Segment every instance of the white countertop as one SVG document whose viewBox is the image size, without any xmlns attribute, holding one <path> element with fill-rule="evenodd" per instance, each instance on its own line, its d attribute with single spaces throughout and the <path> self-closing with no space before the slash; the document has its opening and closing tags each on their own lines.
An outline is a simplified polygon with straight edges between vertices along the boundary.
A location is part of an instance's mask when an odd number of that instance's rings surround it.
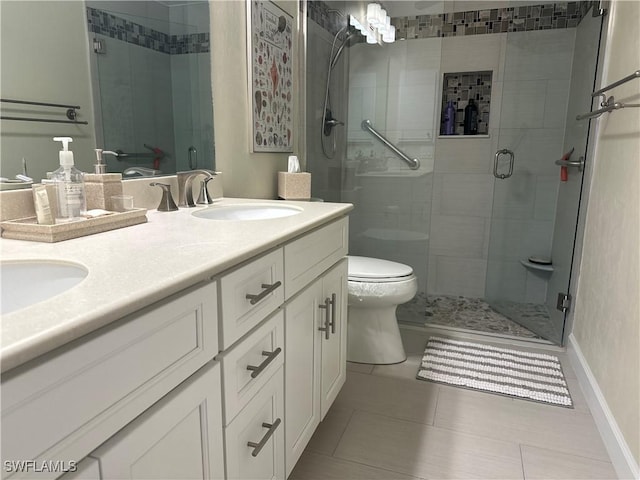
<svg viewBox="0 0 640 480">
<path fill-rule="evenodd" d="M 345 215 L 353 208 L 351 204 L 225 198 L 211 206 L 245 203 L 272 203 L 276 205 L 293 204 L 304 209 L 301 213 L 287 217 L 265 220 L 225 221 L 196 218 L 191 214 L 202 207 L 169 212 L 147 211 L 147 223 L 52 244 L 16 240 L 0 239 L 1 260 L 55 260 L 82 264 L 90 272 L 81 283 L 67 291 L 50 299 L 2 316 L 0 358 L 2 371 L 6 371 L 164 298 L 196 284 L 316 227 Z"/>
</svg>

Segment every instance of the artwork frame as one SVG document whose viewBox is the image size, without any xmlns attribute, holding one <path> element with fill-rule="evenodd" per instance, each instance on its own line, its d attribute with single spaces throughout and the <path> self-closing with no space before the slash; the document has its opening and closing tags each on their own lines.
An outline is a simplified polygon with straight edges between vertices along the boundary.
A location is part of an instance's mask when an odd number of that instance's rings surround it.
<svg viewBox="0 0 640 480">
<path fill-rule="evenodd" d="M 251 111 L 250 148 L 252 152 L 293 152 L 293 116 L 294 112 L 293 97 L 293 17 L 272 2 L 265 0 L 247 0 L 247 16 L 248 82 Z"/>
</svg>

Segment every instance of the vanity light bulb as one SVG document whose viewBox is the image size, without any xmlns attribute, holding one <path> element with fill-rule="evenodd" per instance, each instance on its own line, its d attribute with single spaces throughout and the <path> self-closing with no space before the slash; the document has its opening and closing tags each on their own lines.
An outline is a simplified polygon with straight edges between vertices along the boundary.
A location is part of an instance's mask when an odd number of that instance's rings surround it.
<svg viewBox="0 0 640 480">
<path fill-rule="evenodd" d="M 390 25 L 389 29 L 383 34 L 382 38 L 383 42 L 387 43 L 391 43 L 395 42 L 396 30 L 395 26 L 394 25 Z"/>
<path fill-rule="evenodd" d="M 381 9 L 378 14 L 376 26 L 379 28 L 383 28 L 386 22 L 387 14 L 386 15 L 386 10 L 382 9 Z"/>
<path fill-rule="evenodd" d="M 375 25 L 378 20 L 380 14 L 381 8 L 382 7 L 378 4 L 374 3 L 370 3 L 367 7 L 366 20 L 369 23 Z"/>
</svg>

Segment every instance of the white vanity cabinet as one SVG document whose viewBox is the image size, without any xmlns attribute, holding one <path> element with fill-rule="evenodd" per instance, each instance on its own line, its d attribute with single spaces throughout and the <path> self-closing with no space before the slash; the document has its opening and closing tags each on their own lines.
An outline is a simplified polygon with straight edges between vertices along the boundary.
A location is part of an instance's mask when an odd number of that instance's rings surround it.
<svg viewBox="0 0 640 480">
<path fill-rule="evenodd" d="M 254 300 L 256 310 L 263 303 L 263 314 L 276 306 L 278 310 L 256 328 L 256 314 L 251 317 L 249 334 L 219 355 L 223 368 L 226 473 L 228 479 L 285 479 L 289 474 L 317 426 L 335 399 L 346 378 L 346 309 L 348 220 L 343 218 L 310 232 L 221 278 L 222 334 L 224 347 L 236 340 L 227 330 L 237 333 L 239 322 L 225 320 L 225 305 L 233 291 L 235 318 L 240 318 L 252 309 L 247 306 L 247 300 Z M 237 285 L 228 294 L 224 294 L 224 285 Z M 256 294 L 257 287 L 264 292 Z M 249 284 L 254 293 L 249 294 Z M 276 264 L 283 261 L 283 268 Z"/>
<path fill-rule="evenodd" d="M 344 382 L 346 366 L 346 328 L 348 219 L 342 217 L 253 257 L 197 285 L 121 319 L 9 371 L 2 375 L 2 478 L 76 479 L 286 479 Z M 20 469 L 7 470 L 6 461 L 33 460 L 40 468 L 46 461 L 77 465 L 75 471 Z"/>
<path fill-rule="evenodd" d="M 221 401 L 219 393 L 220 377 L 220 365 L 216 362 L 210 362 L 93 452 L 90 456 L 100 462 L 101 477 L 105 479 L 125 479 L 129 480 L 148 479 L 182 480 L 193 479 L 224 479 Z"/>
<path fill-rule="evenodd" d="M 45 462 L 76 461 L 83 458 L 203 366 L 212 360 L 218 351 L 218 309 L 216 282 L 209 282 L 173 296 L 55 350 L 4 374 L 2 378 L 2 465 L 7 461 L 34 460 L 37 467 L 28 469 L 3 469 L 2 478 L 15 477 L 57 478 L 61 471 L 39 471 Z M 220 396 L 220 384 L 212 386 L 212 393 Z"/>
<path fill-rule="evenodd" d="M 286 336 L 285 349 L 287 353 L 285 366 L 286 374 L 285 387 L 287 476 L 291 472 L 318 425 L 335 399 L 346 379 L 346 326 L 347 260 L 343 259 L 336 265 L 291 300 L 285 308 L 285 324 Z"/>
<path fill-rule="evenodd" d="M 287 477 L 292 470 L 318 425 L 335 399 L 346 378 L 346 336 L 347 274 L 348 220 L 344 218 L 290 242 L 284 246 L 285 274 L 285 294 L 288 299 L 285 309 L 285 371 L 286 451 Z"/>
</svg>

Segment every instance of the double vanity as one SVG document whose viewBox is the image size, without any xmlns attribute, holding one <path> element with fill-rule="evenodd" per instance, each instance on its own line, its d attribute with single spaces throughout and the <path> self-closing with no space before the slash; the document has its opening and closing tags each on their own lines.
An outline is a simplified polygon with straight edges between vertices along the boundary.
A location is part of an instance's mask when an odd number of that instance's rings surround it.
<svg viewBox="0 0 640 480">
<path fill-rule="evenodd" d="M 345 381 L 348 218 L 349 204 L 223 199 L 207 209 L 183 209 L 171 213 L 148 211 L 148 223 L 54 244 L 1 240 L 3 267 L 32 268 L 34 285 L 42 277 L 70 268 L 80 277 L 75 285 L 46 299 L 25 299 L 15 310 L 2 316 L 2 478 L 164 478 L 286 479 Z"/>
</svg>

